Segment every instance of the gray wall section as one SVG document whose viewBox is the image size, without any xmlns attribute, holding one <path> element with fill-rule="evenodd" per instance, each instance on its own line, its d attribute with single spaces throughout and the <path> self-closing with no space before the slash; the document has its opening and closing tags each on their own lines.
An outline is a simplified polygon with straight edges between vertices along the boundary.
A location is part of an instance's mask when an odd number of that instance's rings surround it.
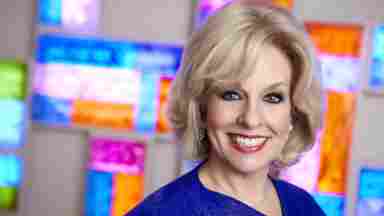
<svg viewBox="0 0 384 216">
<path fill-rule="evenodd" d="M 21 215 L 78 215 L 82 211 L 83 203 L 83 194 L 85 178 L 85 169 L 88 153 L 87 138 L 87 134 L 81 131 L 58 129 L 48 129 L 44 127 L 34 126 L 32 130 L 33 135 L 31 136 L 28 148 L 30 149 L 31 160 L 27 167 L 29 175 L 27 181 L 26 196 L 25 205 L 21 206 Z"/>
<path fill-rule="evenodd" d="M 27 59 L 30 53 L 31 49 L 31 44 L 33 28 L 34 7 L 35 7 L 34 1 L 28 0 L 14 0 L 10 1 L 0 1 L 0 24 L 1 28 L 0 39 L 0 58 L 13 58 L 17 57 L 18 59 L 25 60 Z"/>
<path fill-rule="evenodd" d="M 102 12 L 101 28 L 104 34 L 115 38 L 121 38 L 139 41 L 150 41 L 166 43 L 178 44 L 182 45 L 186 40 L 189 27 L 189 21 L 191 4 L 190 1 L 164 0 L 160 1 L 151 1 L 147 0 L 134 2 L 123 0 L 115 0 L 111 1 L 102 1 L 104 5 Z"/>
<path fill-rule="evenodd" d="M 358 185 L 358 173 L 361 166 L 384 166 L 384 157 L 382 157 L 384 150 L 382 146 L 381 136 L 384 117 L 381 112 L 384 110 L 384 95 L 380 97 L 367 95 L 363 93 L 367 88 L 367 83 L 370 67 L 369 57 L 370 59 L 372 29 L 377 24 L 384 24 L 384 15 L 382 11 L 384 7 L 384 2 L 380 0 L 373 0 L 363 2 L 359 0 L 341 0 L 337 1 L 329 0 L 318 1 L 296 0 L 294 11 L 300 18 L 309 21 L 320 21 L 334 23 L 351 23 L 364 25 L 365 31 L 364 46 L 362 52 L 362 60 L 360 79 L 360 86 L 362 91 L 358 95 L 355 125 L 353 131 L 353 142 L 350 151 L 350 157 L 348 170 L 347 195 L 346 210 L 345 215 L 354 215 L 357 189 Z"/>
<path fill-rule="evenodd" d="M 0 212 L 0 215 L 5 216 L 81 215 L 83 207 L 84 173 L 88 155 L 87 140 L 89 134 L 82 130 L 55 129 L 34 125 L 30 130 L 29 140 L 22 152 L 26 162 L 25 176 L 20 195 L 20 205 L 18 211 L 13 213 Z M 176 44 L 183 44 L 186 40 L 189 31 L 191 12 L 191 0 L 180 1 L 174 0 L 152 1 L 146 0 L 136 1 L 114 0 L 112 1 L 103 1 L 101 24 L 101 30 L 104 35 L 113 38 L 141 41 L 152 41 Z M 352 215 L 355 197 L 356 175 L 360 164 L 367 163 L 375 165 L 384 163 L 383 152 L 380 134 L 384 117 L 378 112 L 384 110 L 384 97 L 372 97 L 361 93 L 359 95 L 353 145 L 351 152 L 350 170 L 348 182 L 349 192 L 348 215 Z M 294 13 L 305 20 L 320 21 L 370 24 L 384 22 L 382 10 L 384 2 L 380 0 L 374 0 L 362 2 L 358 0 L 325 0 L 319 1 L 295 0 Z M 0 24 L 3 30 L 0 36 L 0 57 L 13 57 L 26 60 L 30 54 L 32 45 L 35 1 L 27 0 L 14 0 L 10 1 L 0 1 Z M 146 176 L 145 185 L 147 194 L 169 181 L 176 175 L 178 150 L 175 145 L 164 143 L 153 143 L 147 147 Z M 368 72 L 368 65 L 365 61 L 362 72 L 362 80 L 366 79 Z"/>
</svg>

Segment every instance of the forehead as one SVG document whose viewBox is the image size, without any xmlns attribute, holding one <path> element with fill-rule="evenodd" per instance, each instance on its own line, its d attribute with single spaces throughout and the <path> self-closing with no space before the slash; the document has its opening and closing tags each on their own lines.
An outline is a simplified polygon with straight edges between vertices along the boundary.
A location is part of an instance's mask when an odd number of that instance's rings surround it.
<svg viewBox="0 0 384 216">
<path fill-rule="evenodd" d="M 262 52 L 257 60 L 254 68 L 249 70 L 251 73 L 249 77 L 244 80 L 244 82 L 250 81 L 253 83 L 263 83 L 267 85 L 272 84 L 279 82 L 290 83 L 292 74 L 292 66 L 290 61 L 286 55 L 279 49 L 274 46 L 268 45 L 264 47 Z"/>
<path fill-rule="evenodd" d="M 235 73 L 228 72 L 229 76 L 223 79 L 218 79 L 213 85 L 220 88 L 230 87 L 261 88 L 266 88 L 273 85 L 277 83 L 282 83 L 290 86 L 292 74 L 292 67 L 291 63 L 286 55 L 278 48 L 272 45 L 266 45 L 261 49 L 260 49 L 257 56 L 253 59 L 248 59 L 243 66 L 237 62 L 233 63 L 239 65 L 232 67 L 237 68 L 237 72 L 235 69 Z"/>
</svg>

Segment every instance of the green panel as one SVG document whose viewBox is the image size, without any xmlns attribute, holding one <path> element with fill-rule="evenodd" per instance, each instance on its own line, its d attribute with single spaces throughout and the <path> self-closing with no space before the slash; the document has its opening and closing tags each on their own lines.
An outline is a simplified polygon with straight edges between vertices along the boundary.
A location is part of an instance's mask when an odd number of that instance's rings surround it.
<svg viewBox="0 0 384 216">
<path fill-rule="evenodd" d="M 17 189 L 12 187 L 0 187 L 0 209 L 16 209 L 17 199 Z"/>
<path fill-rule="evenodd" d="M 7 60 L 0 60 L 0 98 L 10 98 L 22 100 L 24 99 L 26 94 L 27 72 L 27 68 L 26 64 L 21 63 L 17 61 Z"/>
</svg>

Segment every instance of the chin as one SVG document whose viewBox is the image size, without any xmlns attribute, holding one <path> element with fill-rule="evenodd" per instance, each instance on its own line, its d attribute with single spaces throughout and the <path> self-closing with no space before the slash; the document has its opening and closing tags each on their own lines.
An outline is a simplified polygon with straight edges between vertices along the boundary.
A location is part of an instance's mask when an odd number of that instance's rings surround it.
<svg viewBox="0 0 384 216">
<path fill-rule="evenodd" d="M 235 159 L 230 159 L 226 161 L 228 168 L 232 170 L 233 172 L 242 174 L 243 175 L 250 175 L 262 173 L 268 173 L 270 166 L 271 162 L 268 160 L 263 159 L 259 158 L 241 158 L 243 159 L 239 159 L 233 160 Z"/>
</svg>

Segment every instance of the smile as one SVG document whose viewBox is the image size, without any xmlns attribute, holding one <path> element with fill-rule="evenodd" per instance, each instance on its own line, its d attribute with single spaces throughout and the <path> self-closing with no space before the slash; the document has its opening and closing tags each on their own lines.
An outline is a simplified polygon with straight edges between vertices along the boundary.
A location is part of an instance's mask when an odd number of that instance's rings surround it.
<svg viewBox="0 0 384 216">
<path fill-rule="evenodd" d="M 233 145 L 232 145 L 236 150 L 241 152 L 242 153 L 253 153 L 262 150 L 266 143 L 269 139 L 271 137 L 261 136 L 251 136 L 253 137 L 248 136 L 244 136 L 236 134 L 237 135 L 233 134 L 232 133 L 231 138 L 233 142 Z"/>
</svg>

